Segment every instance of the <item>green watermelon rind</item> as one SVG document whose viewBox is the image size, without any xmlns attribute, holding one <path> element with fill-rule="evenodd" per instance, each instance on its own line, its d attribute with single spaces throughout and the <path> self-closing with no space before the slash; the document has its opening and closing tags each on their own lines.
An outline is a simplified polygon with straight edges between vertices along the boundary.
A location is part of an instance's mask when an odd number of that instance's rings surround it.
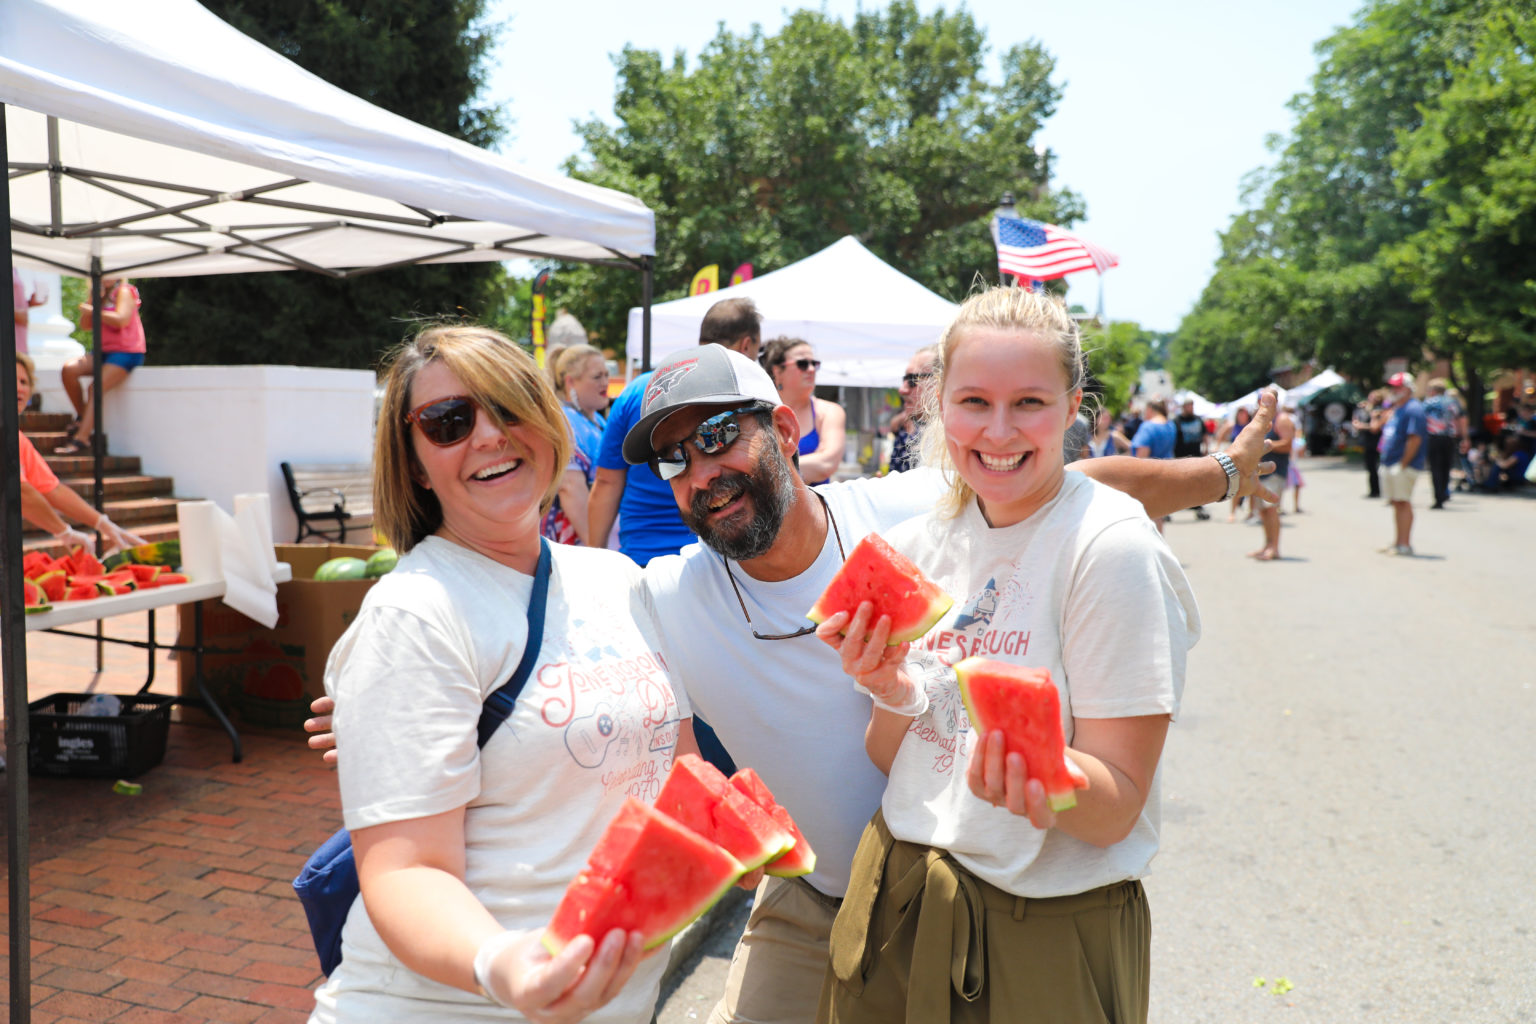
<svg viewBox="0 0 1536 1024">
<path fill-rule="evenodd" d="M 916 591 L 926 588 L 931 591 L 927 606 L 908 625 L 898 626 L 893 617 L 892 630 L 886 646 L 895 646 L 920 639 L 940 621 L 953 605 L 954 598 L 927 578 L 915 564 L 893 548 L 876 533 L 870 533 L 860 541 L 807 614 L 809 620 L 819 625 L 838 611 L 855 609 L 827 608 L 824 604 L 843 580 L 844 572 L 863 567 L 859 559 L 876 558 L 882 563 L 878 567 L 901 579 L 911 581 Z M 894 563 L 893 557 L 906 564 Z"/>
<path fill-rule="evenodd" d="M 347 581 L 364 579 L 367 565 L 365 560 L 351 556 L 339 556 L 325 562 L 317 568 L 313 577 L 316 581 Z"/>
<path fill-rule="evenodd" d="M 980 656 L 972 656 L 961 661 L 952 666 L 958 681 L 960 694 L 973 730 L 979 735 L 981 731 L 981 719 L 973 702 L 968 683 L 968 675 L 970 671 L 983 668 L 997 663 Z M 1063 792 L 1047 792 L 1048 803 L 1053 812 L 1058 813 L 1074 808 L 1077 804 L 1074 789 Z"/>
</svg>

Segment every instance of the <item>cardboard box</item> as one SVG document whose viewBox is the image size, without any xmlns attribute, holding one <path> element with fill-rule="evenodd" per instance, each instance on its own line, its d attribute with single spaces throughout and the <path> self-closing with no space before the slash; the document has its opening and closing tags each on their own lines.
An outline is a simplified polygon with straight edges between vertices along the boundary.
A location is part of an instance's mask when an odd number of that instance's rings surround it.
<svg viewBox="0 0 1536 1024">
<path fill-rule="evenodd" d="M 275 545 L 276 558 L 291 565 L 293 579 L 277 586 L 278 623 L 270 630 L 216 600 L 203 601 L 203 646 L 220 651 L 203 655 L 204 673 L 208 688 L 228 716 L 251 725 L 300 729 L 311 700 L 324 693 L 323 675 L 328 653 L 356 616 L 364 596 L 376 580 L 315 581 L 312 577 L 321 564 L 335 557 L 350 556 L 367 559 L 378 547 L 334 544 L 284 545 Z M 196 697 L 193 653 L 178 652 L 179 694 Z M 179 610 L 180 643 L 191 644 L 194 636 L 193 605 L 182 605 Z"/>
</svg>

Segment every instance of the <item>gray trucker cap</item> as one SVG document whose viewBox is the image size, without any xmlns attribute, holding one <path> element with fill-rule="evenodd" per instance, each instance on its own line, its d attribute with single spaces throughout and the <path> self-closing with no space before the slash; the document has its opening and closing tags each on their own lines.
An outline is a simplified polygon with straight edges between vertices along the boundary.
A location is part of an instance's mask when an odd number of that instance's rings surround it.
<svg viewBox="0 0 1536 1024">
<path fill-rule="evenodd" d="M 718 344 L 707 344 L 673 357 L 654 371 L 645 388 L 641 404 L 641 417 L 625 436 L 622 447 L 623 458 L 630 464 L 642 464 L 653 455 L 652 433 L 662 420 L 680 409 L 695 405 L 742 404 L 757 400 L 771 407 L 783 404 L 767 372 L 757 364 L 739 353 Z"/>
</svg>

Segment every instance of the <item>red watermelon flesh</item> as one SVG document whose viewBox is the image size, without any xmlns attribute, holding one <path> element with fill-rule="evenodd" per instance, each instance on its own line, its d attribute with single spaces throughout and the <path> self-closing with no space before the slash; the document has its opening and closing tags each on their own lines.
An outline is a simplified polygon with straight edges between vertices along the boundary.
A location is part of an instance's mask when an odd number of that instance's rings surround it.
<svg viewBox="0 0 1536 1024">
<path fill-rule="evenodd" d="M 72 546 L 67 558 L 70 563 L 70 575 L 101 575 L 105 573 L 105 569 L 101 562 L 81 545 Z"/>
<path fill-rule="evenodd" d="M 816 856 L 810 845 L 796 825 L 787 809 L 778 803 L 766 785 L 751 768 L 741 768 L 730 779 L 730 784 L 765 811 L 777 823 L 794 837 L 794 847 L 767 863 L 764 873 L 779 877 L 794 877 L 811 873 L 815 869 Z"/>
<path fill-rule="evenodd" d="M 708 910 L 744 873 L 743 865 L 723 849 L 655 809 L 629 798 L 599 840 L 585 867 L 569 885 L 541 941 L 553 955 L 582 933 L 599 943 L 614 927 L 643 933 L 645 949 L 657 947 Z"/>
<path fill-rule="evenodd" d="M 93 584 L 80 584 L 70 583 L 66 590 L 64 600 L 80 600 L 95 599 L 98 595 L 98 588 Z"/>
<path fill-rule="evenodd" d="M 181 573 L 163 572 L 157 578 L 157 585 L 163 586 L 167 586 L 175 584 L 184 584 L 190 582 L 190 577 Z"/>
<path fill-rule="evenodd" d="M 159 586 L 157 578 L 166 571 L 166 567 L 155 565 L 143 565 L 129 563 L 120 570 L 130 572 L 135 582 L 141 589 Z"/>
<path fill-rule="evenodd" d="M 792 848 L 796 836 L 779 824 L 754 802 L 735 788 L 718 769 L 695 754 L 684 754 L 675 760 L 673 767 L 656 800 L 656 808 L 729 852 L 749 871 L 765 864 Z"/>
<path fill-rule="evenodd" d="M 953 666 L 967 711 L 978 737 L 1000 729 L 1005 733 L 1007 750 L 1020 752 L 1025 758 L 1027 777 L 1042 781 L 1052 810 L 1059 812 L 1076 806 L 1076 782 L 1066 760 L 1059 695 L 1047 669 L 1024 667 L 973 656 Z"/>
<path fill-rule="evenodd" d="M 912 561 L 893 548 L 877 534 L 870 533 L 860 541 L 806 617 L 819 624 L 841 610 L 854 614 L 862 602 L 869 601 L 874 605 L 873 625 L 883 614 L 891 617 L 891 629 L 888 644 L 892 646 L 918 639 L 927 633 L 952 606 L 953 599 L 925 576 Z"/>
<path fill-rule="evenodd" d="M 67 587 L 67 574 L 61 569 L 50 569 L 39 574 L 32 580 L 42 591 L 49 601 L 59 601 L 64 600 Z"/>
<path fill-rule="evenodd" d="M 24 580 L 24 610 L 26 614 L 36 614 L 52 610 L 51 606 L 41 587 L 29 580 Z"/>
<path fill-rule="evenodd" d="M 35 578 L 40 574 L 54 567 L 54 559 L 44 552 L 33 551 L 25 554 L 23 558 L 23 575 L 27 578 Z"/>
</svg>

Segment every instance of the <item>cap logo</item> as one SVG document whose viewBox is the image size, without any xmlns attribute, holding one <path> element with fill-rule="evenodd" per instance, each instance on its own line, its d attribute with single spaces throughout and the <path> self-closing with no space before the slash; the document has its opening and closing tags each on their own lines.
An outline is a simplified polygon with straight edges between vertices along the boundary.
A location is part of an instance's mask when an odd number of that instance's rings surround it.
<svg viewBox="0 0 1536 1024">
<path fill-rule="evenodd" d="M 648 412 L 657 401 L 677 387 L 686 376 L 698 367 L 699 358 L 695 357 L 671 365 L 655 372 L 648 384 L 643 397 L 642 409 Z"/>
</svg>

